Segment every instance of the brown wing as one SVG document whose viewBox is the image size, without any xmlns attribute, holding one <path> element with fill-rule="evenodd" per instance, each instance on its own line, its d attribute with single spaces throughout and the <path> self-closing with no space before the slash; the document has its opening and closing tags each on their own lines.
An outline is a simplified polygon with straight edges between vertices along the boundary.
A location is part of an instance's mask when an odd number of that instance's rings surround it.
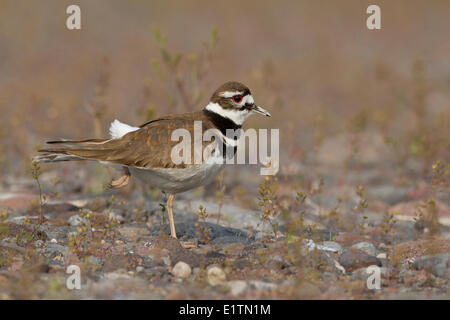
<svg viewBox="0 0 450 320">
<path fill-rule="evenodd" d="M 172 141 L 171 137 L 174 130 L 182 128 L 192 132 L 194 131 L 194 121 L 202 121 L 203 131 L 211 127 L 210 123 L 202 112 L 194 112 L 185 114 L 169 116 L 161 119 L 154 120 L 142 125 L 140 129 L 126 134 L 122 138 L 118 139 L 103 140 L 95 139 L 80 141 L 58 141 L 50 142 L 55 147 L 39 150 L 41 152 L 63 154 L 78 157 L 82 159 L 96 160 L 136 167 L 151 168 L 181 168 L 189 166 L 183 163 L 177 165 L 172 161 L 171 156 L 172 148 L 180 141 Z M 194 137 L 192 133 L 191 138 L 191 146 L 193 147 Z M 194 158 L 193 149 L 191 148 L 192 162 Z M 202 142 L 204 147 L 211 142 Z M 203 137 L 195 137 L 200 139 Z"/>
</svg>

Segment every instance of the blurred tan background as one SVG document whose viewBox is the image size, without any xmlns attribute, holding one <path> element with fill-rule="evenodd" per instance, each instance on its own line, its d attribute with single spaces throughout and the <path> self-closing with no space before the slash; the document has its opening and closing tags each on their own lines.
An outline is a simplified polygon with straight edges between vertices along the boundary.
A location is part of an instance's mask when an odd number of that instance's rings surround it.
<svg viewBox="0 0 450 320">
<path fill-rule="evenodd" d="M 393 151 L 396 164 L 410 157 L 421 160 L 425 167 L 437 159 L 449 157 L 450 93 L 450 1 L 445 1 L 216 1 L 49 1 L 0 0 L 0 172 L 20 175 L 29 174 L 31 155 L 44 140 L 58 138 L 90 138 L 107 135 L 108 124 L 116 118 L 136 126 L 153 117 L 203 108 L 215 88 L 224 81 L 235 80 L 246 83 L 252 90 L 257 103 L 269 110 L 273 116 L 272 121 L 254 116 L 248 126 L 281 128 L 283 158 L 291 162 L 313 161 L 326 141 L 341 134 L 377 134 Z M 376 3 L 382 8 L 382 30 L 371 31 L 366 28 L 366 6 Z M 66 27 L 66 7 L 71 4 L 80 4 L 82 30 L 69 32 Z"/>
</svg>

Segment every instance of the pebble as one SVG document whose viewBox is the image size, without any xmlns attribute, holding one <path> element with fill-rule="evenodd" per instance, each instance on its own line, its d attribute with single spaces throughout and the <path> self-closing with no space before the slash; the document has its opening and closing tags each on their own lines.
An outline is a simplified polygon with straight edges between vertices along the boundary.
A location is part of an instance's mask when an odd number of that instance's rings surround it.
<svg viewBox="0 0 450 320">
<path fill-rule="evenodd" d="M 441 254 L 431 255 L 418 257 L 412 264 L 416 270 L 420 270 L 424 269 L 431 272 L 434 275 L 446 279 L 450 279 L 450 253 L 445 253 Z"/>
<path fill-rule="evenodd" d="M 351 248 L 359 249 L 360 250 L 372 256 L 377 256 L 378 254 L 378 250 L 372 243 L 368 242 L 360 242 L 351 246 Z"/>
<path fill-rule="evenodd" d="M 187 278 L 191 275 L 192 271 L 191 267 L 186 263 L 182 261 L 180 261 L 173 267 L 172 271 L 171 271 L 174 276 L 178 278 Z"/>
<path fill-rule="evenodd" d="M 43 241 L 39 239 L 40 240 L 36 240 L 34 243 L 34 247 L 37 248 L 43 248 L 45 245 L 44 241 Z"/>
<path fill-rule="evenodd" d="M 251 286 L 255 288 L 257 290 L 272 290 L 277 288 L 277 285 L 273 283 L 266 282 L 254 280 L 253 280 L 249 282 Z"/>
<path fill-rule="evenodd" d="M 214 267 L 210 267 L 207 272 L 208 280 L 209 284 L 213 286 L 223 283 L 226 279 L 226 275 L 224 271 L 220 268 L 216 266 L 212 266 Z"/>
<path fill-rule="evenodd" d="M 85 219 L 81 217 L 77 214 L 72 216 L 68 219 L 68 224 L 72 226 L 78 226 L 82 224 L 87 224 L 88 221 Z"/>
<path fill-rule="evenodd" d="M 121 215 L 117 213 L 113 212 L 107 212 L 109 220 L 113 220 L 117 221 L 121 223 L 124 221 L 124 217 Z"/>
<path fill-rule="evenodd" d="M 140 266 L 137 266 L 136 268 L 136 272 L 139 273 L 144 271 L 144 267 Z"/>
<path fill-rule="evenodd" d="M 338 262 L 347 270 L 351 271 L 353 270 L 372 265 L 376 265 L 381 267 L 382 265 L 380 260 L 374 256 L 369 255 L 365 252 L 354 248 L 349 249 L 345 249 L 339 258 Z"/>
<path fill-rule="evenodd" d="M 384 259 L 384 261 L 387 257 L 386 253 L 379 253 L 376 257 L 379 259 Z"/>
<path fill-rule="evenodd" d="M 373 271 L 370 273 L 367 272 L 367 268 L 365 266 L 364 268 L 360 268 L 353 271 L 350 278 L 352 279 L 350 280 L 367 280 L 369 276 L 373 275 Z M 383 267 L 380 267 L 380 274 L 382 277 L 386 277 L 387 273 L 387 269 Z"/>
<path fill-rule="evenodd" d="M 230 290 L 231 295 L 236 296 L 237 296 L 245 292 L 247 288 L 247 284 L 245 281 L 241 280 L 235 280 L 233 281 L 228 281 L 226 284 L 226 285 Z"/>
<path fill-rule="evenodd" d="M 309 251 L 312 251 L 316 249 L 322 251 L 327 251 L 335 253 L 341 253 L 343 249 L 339 243 L 331 241 L 325 241 L 320 244 L 316 244 L 313 240 L 309 239 L 308 239 L 305 244 Z"/>
<path fill-rule="evenodd" d="M 113 272 L 105 273 L 104 276 L 106 279 L 113 280 L 126 280 L 131 279 L 131 276 L 123 270 L 118 270 Z"/>
</svg>

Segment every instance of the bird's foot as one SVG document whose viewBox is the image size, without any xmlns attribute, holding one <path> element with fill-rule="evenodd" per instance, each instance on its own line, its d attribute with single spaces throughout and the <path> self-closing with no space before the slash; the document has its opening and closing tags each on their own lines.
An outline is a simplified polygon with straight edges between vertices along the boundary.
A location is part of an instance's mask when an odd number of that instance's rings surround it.
<svg viewBox="0 0 450 320">
<path fill-rule="evenodd" d="M 127 185 L 128 185 L 130 178 L 129 180 L 130 176 L 131 175 L 125 174 L 124 175 L 115 180 L 112 181 L 108 186 L 115 189 L 123 187 Z"/>
<path fill-rule="evenodd" d="M 180 241 L 180 244 L 183 248 L 188 249 L 197 248 L 197 243 L 189 241 Z"/>
</svg>

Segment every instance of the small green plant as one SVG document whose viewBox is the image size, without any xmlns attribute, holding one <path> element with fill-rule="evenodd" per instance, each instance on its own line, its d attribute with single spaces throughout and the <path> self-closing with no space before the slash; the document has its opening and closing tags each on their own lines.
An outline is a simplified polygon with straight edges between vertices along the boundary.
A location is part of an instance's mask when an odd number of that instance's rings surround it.
<svg viewBox="0 0 450 320">
<path fill-rule="evenodd" d="M 347 129 L 350 135 L 351 152 L 348 159 L 346 161 L 348 165 L 350 165 L 358 160 L 358 154 L 360 150 L 361 141 L 361 133 L 365 130 L 368 125 L 368 117 L 369 119 L 368 113 L 365 109 L 361 109 L 363 110 L 358 111 L 354 116 L 349 119 L 347 125 Z"/>
<path fill-rule="evenodd" d="M 40 170 L 41 170 L 40 166 L 37 162 L 33 161 L 32 164 L 32 175 L 38 187 L 39 193 L 39 205 L 38 209 L 39 217 L 38 225 L 41 225 L 44 221 L 43 210 L 43 206 L 46 200 L 45 196 L 42 191 L 43 188 L 39 180 Z"/>
<path fill-rule="evenodd" d="M 101 214 L 85 209 L 80 209 L 79 214 L 81 222 L 77 227 L 75 233 L 69 233 L 69 247 L 71 251 L 81 258 L 91 255 L 95 255 L 99 250 L 102 251 L 101 246 L 107 241 L 114 243 L 119 235 L 116 226 L 121 223 L 115 219 L 107 212 Z"/>
<path fill-rule="evenodd" d="M 446 185 L 447 179 L 450 174 L 450 163 L 445 164 L 442 160 L 437 160 L 432 166 L 432 187 L 433 191 L 439 191 L 440 186 L 441 187 Z"/>
<path fill-rule="evenodd" d="M 7 219 L 8 215 L 8 211 L 5 209 L 1 209 L 0 212 L 0 223 L 5 220 Z M 0 232 L 1 234 L 1 229 Z"/>
<path fill-rule="evenodd" d="M 395 215 L 399 213 L 397 212 L 391 213 L 391 214 L 386 210 L 383 216 L 383 222 L 381 225 L 381 227 L 385 235 L 390 235 L 397 221 L 395 218 Z"/>
<path fill-rule="evenodd" d="M 360 218 L 359 219 L 359 223 L 360 233 L 363 234 L 368 217 L 364 214 L 364 212 L 368 207 L 368 202 L 366 198 L 365 199 L 365 194 L 366 190 L 365 190 L 364 186 L 360 185 L 355 188 L 355 192 L 359 199 L 357 205 L 353 208 L 354 212 L 358 214 Z"/>
<path fill-rule="evenodd" d="M 279 230 L 279 224 L 275 220 L 280 214 L 282 210 L 279 204 L 276 192 L 277 183 L 277 178 L 272 176 L 265 176 L 263 180 L 258 189 L 259 196 L 258 197 L 258 204 L 260 208 L 261 213 L 260 218 L 262 225 L 266 224 L 270 225 L 275 238 L 278 238 Z"/>
<path fill-rule="evenodd" d="M 204 242 L 204 243 L 208 244 L 211 240 L 210 231 L 206 224 L 206 220 L 209 216 L 205 209 L 201 204 L 197 213 L 198 218 L 202 222 L 198 223 L 199 222 L 195 223 L 195 227 L 199 228 L 197 234 L 201 237 Z"/>
<path fill-rule="evenodd" d="M 439 221 L 437 204 L 434 195 L 446 186 L 448 176 L 450 172 L 450 164 L 445 164 L 443 161 L 439 160 L 434 162 L 431 167 L 432 171 L 431 186 L 431 196 L 427 200 L 422 202 L 416 209 L 416 215 L 414 218 L 415 222 L 421 221 L 424 223 L 424 227 L 428 228 L 429 235 L 433 235 L 440 232 L 440 226 Z"/>
</svg>

